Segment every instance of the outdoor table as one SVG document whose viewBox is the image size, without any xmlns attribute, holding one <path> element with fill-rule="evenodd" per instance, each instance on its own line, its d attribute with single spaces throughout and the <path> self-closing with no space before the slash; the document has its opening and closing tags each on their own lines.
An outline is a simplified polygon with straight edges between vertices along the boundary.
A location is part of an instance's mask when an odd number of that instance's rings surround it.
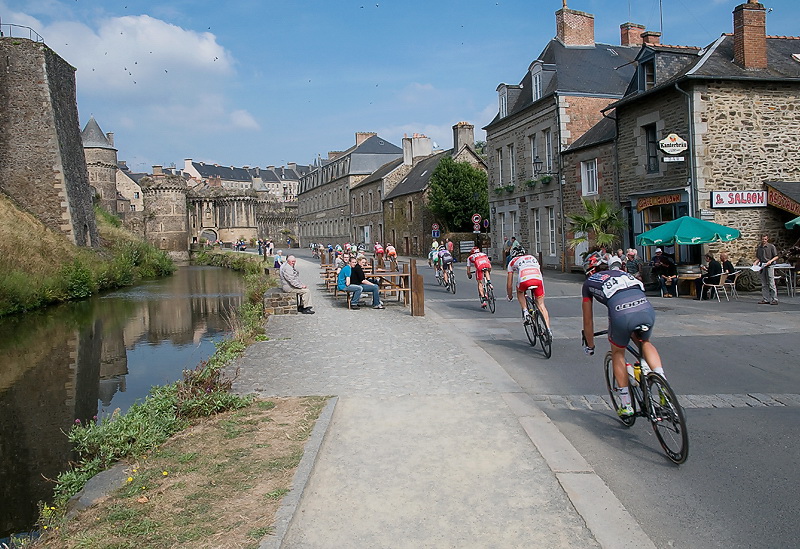
<svg viewBox="0 0 800 549">
<path fill-rule="evenodd" d="M 787 291 L 787 297 L 795 297 L 794 272 L 792 264 L 774 264 L 774 270 L 775 276 L 780 276 L 786 281 Z"/>
<path fill-rule="evenodd" d="M 701 274 L 693 273 L 687 273 L 683 274 L 678 274 L 678 284 L 681 284 L 683 282 L 688 282 L 690 287 L 689 294 L 692 297 L 696 297 L 696 287 L 694 281 L 702 276 Z M 686 295 L 685 293 L 682 295 Z"/>
<path fill-rule="evenodd" d="M 379 269 L 374 273 L 373 278 L 377 278 L 379 285 L 381 288 L 381 292 L 385 293 L 398 292 L 398 302 L 402 294 L 404 305 L 408 305 L 410 301 L 410 290 L 411 274 L 397 271 L 383 271 Z"/>
</svg>

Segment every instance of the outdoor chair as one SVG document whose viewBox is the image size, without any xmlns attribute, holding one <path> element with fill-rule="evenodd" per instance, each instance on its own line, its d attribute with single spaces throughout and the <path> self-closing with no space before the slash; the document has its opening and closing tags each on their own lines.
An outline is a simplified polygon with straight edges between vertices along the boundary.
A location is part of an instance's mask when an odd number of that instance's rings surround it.
<svg viewBox="0 0 800 549">
<path fill-rule="evenodd" d="M 701 287 L 700 300 L 702 301 L 706 291 L 714 292 L 719 302 L 721 302 L 719 292 L 721 289 L 726 297 L 726 301 L 729 301 L 729 299 L 725 284 L 728 275 L 725 273 L 720 273 L 718 282 L 709 282 L 709 279 L 704 279 Z M 718 278 L 716 276 L 708 278 Z"/>
<path fill-rule="evenodd" d="M 736 284 L 738 279 L 744 271 L 742 270 L 736 270 L 732 275 L 728 273 L 726 280 L 722 283 L 726 289 L 730 290 L 730 294 L 734 299 L 738 300 L 739 298 L 738 293 L 736 289 Z"/>
</svg>

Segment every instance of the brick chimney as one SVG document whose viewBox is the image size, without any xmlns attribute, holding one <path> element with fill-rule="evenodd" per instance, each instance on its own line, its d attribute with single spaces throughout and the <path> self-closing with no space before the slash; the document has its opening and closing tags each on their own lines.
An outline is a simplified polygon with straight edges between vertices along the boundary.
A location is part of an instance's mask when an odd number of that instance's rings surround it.
<svg viewBox="0 0 800 549">
<path fill-rule="evenodd" d="M 415 159 L 422 157 L 426 157 L 432 155 L 432 140 L 423 134 L 415 133 L 410 138 L 405 136 L 402 141 L 403 155 L 403 164 L 408 166 L 413 165 Z"/>
<path fill-rule="evenodd" d="M 734 42 L 734 62 L 747 70 L 763 69 L 767 68 L 766 21 L 766 11 L 764 5 L 751 0 L 738 6 L 733 10 Z"/>
<path fill-rule="evenodd" d="M 562 9 L 556 12 L 556 38 L 566 46 L 592 46 L 595 44 L 594 39 L 594 17 L 592 14 L 570 9 L 566 7 L 566 0 L 564 0 Z"/>
<path fill-rule="evenodd" d="M 356 132 L 355 136 L 356 138 L 356 146 L 360 145 L 368 139 L 378 134 L 375 132 Z"/>
<path fill-rule="evenodd" d="M 467 122 L 462 121 L 457 123 L 452 127 L 453 131 L 453 150 L 455 154 L 465 146 L 468 146 L 472 149 L 474 149 L 474 125 L 472 125 Z"/>
<path fill-rule="evenodd" d="M 642 42 L 643 44 L 652 45 L 659 45 L 660 41 L 661 33 L 654 31 L 646 31 L 641 34 Z"/>
<path fill-rule="evenodd" d="M 620 44 L 623 46 L 633 46 L 642 45 L 643 41 L 642 34 L 645 30 L 645 26 L 631 22 L 627 22 L 620 25 L 621 39 Z"/>
</svg>

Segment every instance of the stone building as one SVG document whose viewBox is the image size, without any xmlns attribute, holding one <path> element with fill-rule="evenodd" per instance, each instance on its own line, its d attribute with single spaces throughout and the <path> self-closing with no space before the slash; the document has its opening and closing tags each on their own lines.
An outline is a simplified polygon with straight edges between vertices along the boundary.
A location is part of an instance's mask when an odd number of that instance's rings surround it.
<svg viewBox="0 0 800 549">
<path fill-rule="evenodd" d="M 217 240 L 232 242 L 241 239 L 247 241 L 258 238 L 257 214 L 260 208 L 260 201 L 253 189 L 243 190 L 208 186 L 204 184 L 187 190 L 189 231 L 193 242 L 204 240 L 213 242 Z"/>
<path fill-rule="evenodd" d="M 518 85 L 498 85 L 498 114 L 486 127 L 487 143 L 490 214 L 494 245 L 489 255 L 500 256 L 499 244 L 514 235 L 532 252 L 541 254 L 543 266 L 564 267 L 567 250 L 563 198 L 564 170 L 561 153 L 602 118 L 602 111 L 610 102 L 623 96 L 634 70 L 633 59 L 643 43 L 657 41 L 659 33 L 647 33 L 641 25 L 626 23 L 622 24 L 620 45 L 596 43 L 594 39 L 594 15 L 564 7 L 555 13 L 556 35 L 530 65 Z"/>
<path fill-rule="evenodd" d="M 767 36 L 765 6 L 749 0 L 733 9 L 733 34 L 725 34 L 703 49 L 666 47 L 645 45 L 637 56 L 637 71 L 624 98 L 616 102 L 617 147 L 620 203 L 627 208 L 631 231 L 629 238 L 684 214 L 739 228 L 743 237 L 726 245 L 711 245 L 713 252 L 725 247 L 734 259 L 752 259 L 759 233 L 769 233 L 780 250 L 795 239 L 782 224 L 800 214 L 800 119 L 797 114 L 800 109 L 800 38 Z M 698 263 L 702 252 L 699 246 L 680 246 L 673 250 L 679 262 Z M 651 249 L 645 249 L 642 255 L 649 258 Z"/>
<path fill-rule="evenodd" d="M 373 132 L 356 132 L 356 144 L 345 151 L 329 153 L 328 158 L 301 178 L 298 196 L 298 221 L 300 245 L 304 246 L 312 242 L 337 243 L 356 242 L 360 239 L 355 230 L 351 229 L 350 220 L 353 204 L 350 190 L 386 163 L 402 156 L 402 149 L 383 139 Z"/>
<path fill-rule="evenodd" d="M 117 160 L 117 150 L 114 146 L 113 133 L 104 134 L 92 115 L 81 133 L 89 180 L 99 204 L 107 211 L 112 213 L 117 211 L 117 188 L 116 184 Z"/>
<path fill-rule="evenodd" d="M 180 260 L 188 259 L 189 235 L 187 208 L 187 196 L 188 190 L 185 178 L 179 175 L 165 174 L 162 170 L 155 170 L 152 176 L 141 178 L 140 183 L 144 198 L 144 207 L 146 212 L 144 224 L 144 230 L 145 238 L 156 247 L 169 253 L 171 257 Z"/>
<path fill-rule="evenodd" d="M 276 167 L 271 165 L 264 168 L 249 168 L 250 173 L 253 178 L 254 188 L 262 199 L 275 200 L 286 203 L 296 202 L 300 179 L 311 171 L 311 167 L 289 162 L 287 166 Z"/>
<path fill-rule="evenodd" d="M 75 69 L 41 41 L 14 37 L 0 37 L 0 56 L 4 61 L 4 67 L 0 74 L 0 103 L 4 106 L 0 123 L 0 190 L 18 205 L 34 215 L 52 230 L 63 234 L 77 246 L 98 246 L 98 236 L 84 152 L 82 145 L 76 98 Z"/>
<path fill-rule="evenodd" d="M 465 122 L 460 122 L 453 126 L 453 148 L 446 151 L 432 152 L 427 138 L 420 144 L 414 142 L 416 138 L 405 138 L 403 144 L 405 173 L 397 184 L 387 191 L 384 197 L 383 217 L 386 231 L 385 242 L 393 243 L 399 254 L 419 256 L 427 254 L 433 240 L 431 227 L 437 220 L 430 210 L 428 196 L 431 177 L 444 157 L 450 157 L 457 162 L 466 162 L 479 169 L 486 171 L 486 165 L 474 148 L 474 126 Z M 429 155 L 415 155 L 414 145 L 425 150 L 425 141 L 427 141 L 427 151 L 431 151 Z"/>
<path fill-rule="evenodd" d="M 125 161 L 118 161 L 116 175 L 117 206 L 116 213 L 125 219 L 135 212 L 142 212 L 144 208 L 143 198 L 139 181 L 149 174 L 138 172 L 132 172 L 128 167 Z"/>
</svg>

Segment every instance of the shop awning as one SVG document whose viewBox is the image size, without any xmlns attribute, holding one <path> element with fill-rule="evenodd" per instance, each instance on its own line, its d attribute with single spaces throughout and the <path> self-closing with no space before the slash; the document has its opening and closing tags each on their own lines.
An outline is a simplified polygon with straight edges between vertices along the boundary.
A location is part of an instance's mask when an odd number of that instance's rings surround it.
<svg viewBox="0 0 800 549">
<path fill-rule="evenodd" d="M 767 200 L 768 204 L 796 215 L 800 216 L 800 182 L 765 182 L 768 193 Z"/>
</svg>

